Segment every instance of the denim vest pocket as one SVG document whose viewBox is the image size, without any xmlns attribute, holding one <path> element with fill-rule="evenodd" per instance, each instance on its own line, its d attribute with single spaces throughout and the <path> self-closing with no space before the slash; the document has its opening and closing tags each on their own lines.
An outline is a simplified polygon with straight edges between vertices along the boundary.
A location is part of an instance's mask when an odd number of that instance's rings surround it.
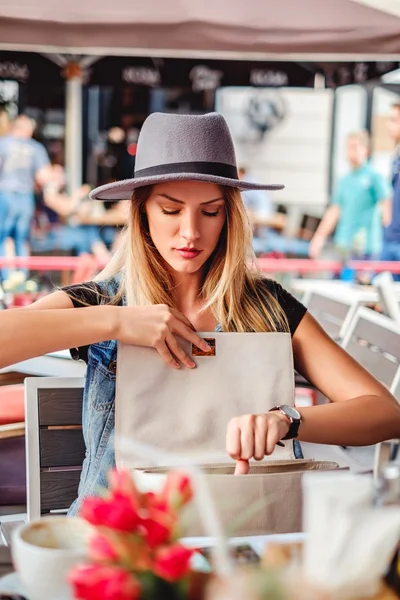
<svg viewBox="0 0 400 600">
<path fill-rule="evenodd" d="M 88 392 L 89 398 L 89 406 L 96 411 L 107 411 L 113 406 L 115 398 L 116 365 L 117 353 L 117 342 L 114 340 L 93 344 L 89 347 L 88 358 L 88 368 L 91 372 L 91 380 Z"/>
</svg>

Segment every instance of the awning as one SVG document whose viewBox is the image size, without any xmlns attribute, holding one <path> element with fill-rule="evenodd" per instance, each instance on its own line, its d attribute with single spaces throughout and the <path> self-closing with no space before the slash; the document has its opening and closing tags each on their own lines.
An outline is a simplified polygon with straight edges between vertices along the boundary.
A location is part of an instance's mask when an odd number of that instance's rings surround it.
<svg viewBox="0 0 400 600">
<path fill-rule="evenodd" d="M 325 85 L 330 88 L 373 80 L 379 80 L 382 75 L 399 67 L 400 62 L 367 62 L 363 61 L 343 63 L 335 62 L 306 62 L 231 60 L 187 59 L 136 57 L 106 57 L 93 64 L 89 69 L 88 80 L 89 84 L 115 86 L 127 84 L 141 85 L 148 87 L 178 87 L 187 88 L 193 91 L 206 91 L 226 86 L 285 87 L 313 87 L 317 72 L 325 76 Z"/>
<path fill-rule="evenodd" d="M 117 86 L 126 84 L 139 85 L 151 88 L 162 87 L 166 88 L 179 87 L 201 92 L 225 86 L 286 87 L 313 87 L 316 73 L 324 74 L 326 86 L 333 88 L 338 86 L 378 79 L 385 73 L 399 68 L 400 63 L 387 61 L 379 62 L 315 62 L 189 59 L 142 57 L 122 57 L 110 56 L 100 59 L 89 67 L 85 76 L 85 83 L 91 85 Z M 18 52 L 0 51 L 0 79 L 14 80 L 22 84 L 57 87 L 63 84 L 62 68 L 45 55 L 32 52 Z"/>
<path fill-rule="evenodd" d="M 195 92 L 201 92 L 218 88 L 222 86 L 270 86 L 275 87 L 286 86 L 313 87 L 316 69 L 314 64 L 301 64 L 294 62 L 277 62 L 222 60 L 185 59 L 138 57 L 114 57 L 102 58 L 90 67 L 88 75 L 88 83 L 98 85 L 116 86 L 130 84 L 154 88 L 159 87 L 170 88 L 177 87 L 189 89 Z"/>
<path fill-rule="evenodd" d="M 354 0 L 232 0 L 168 0 L 149 0 L 142 2 L 127 0 L 70 0 L 66 2 L 20 0 L 1 4 L 0 8 L 0 44 L 3 49 L 29 49 L 44 52 L 66 52 L 82 54 L 178 57 L 238 58 L 298 60 L 332 60 L 396 60 L 400 52 L 400 18 Z"/>
</svg>

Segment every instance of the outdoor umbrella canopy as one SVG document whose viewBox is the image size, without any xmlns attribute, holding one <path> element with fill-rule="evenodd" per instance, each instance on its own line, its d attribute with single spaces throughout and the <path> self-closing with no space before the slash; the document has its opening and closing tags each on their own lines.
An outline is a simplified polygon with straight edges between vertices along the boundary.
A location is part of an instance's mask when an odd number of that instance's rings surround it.
<svg viewBox="0 0 400 600">
<path fill-rule="evenodd" d="M 81 183 L 81 83 L 95 82 L 99 85 L 106 85 L 106 63 L 96 65 L 94 57 L 141 57 L 145 59 L 144 70 L 135 71 L 139 63 L 128 63 L 109 68 L 109 85 L 115 85 L 115 76 L 128 78 L 124 83 L 136 84 L 135 78 L 148 77 L 141 85 L 153 85 L 158 78 L 162 85 L 168 85 L 167 73 L 174 81 L 183 75 L 193 83 L 192 68 L 170 64 L 169 59 L 199 60 L 197 66 L 218 72 L 222 68 L 211 61 L 227 59 L 238 61 L 260 61 L 257 75 L 245 75 L 242 85 L 278 86 L 285 85 L 311 86 L 315 73 L 323 73 L 327 87 L 365 82 L 397 68 L 400 51 L 400 11 L 386 9 L 397 4 L 397 0 L 170 0 L 71 0 L 67 2 L 20 0 L 15 1 L 5 0 L 0 5 L 0 50 L 44 53 L 62 69 L 71 62 L 66 88 L 67 123 L 66 140 L 66 158 L 72 190 Z M 239 76 L 239 71 L 220 78 L 219 85 L 238 85 L 234 82 Z M 198 78 L 202 85 L 209 85 L 209 71 L 206 78 Z M 214 88 L 216 74 L 212 73 L 210 89 Z M 72 63 L 78 63 L 83 70 L 80 75 Z M 146 72 L 147 61 L 151 61 L 152 72 Z"/>
<path fill-rule="evenodd" d="M 27 0 L 19 0 L 15 3 L 3 2 L 0 7 L 0 43 L 3 49 L 28 49 L 46 52 L 111 55 L 173 56 L 223 58 L 229 56 L 239 58 L 279 58 L 290 60 L 290 55 L 297 55 L 299 60 L 315 60 L 315 54 L 328 60 L 380 60 L 395 60 L 400 51 L 400 18 L 353 0 L 247 0 L 195 0 L 148 0 L 144 2 L 137 0 L 70 0 L 66 3 L 43 0 L 38 4 Z"/>
</svg>

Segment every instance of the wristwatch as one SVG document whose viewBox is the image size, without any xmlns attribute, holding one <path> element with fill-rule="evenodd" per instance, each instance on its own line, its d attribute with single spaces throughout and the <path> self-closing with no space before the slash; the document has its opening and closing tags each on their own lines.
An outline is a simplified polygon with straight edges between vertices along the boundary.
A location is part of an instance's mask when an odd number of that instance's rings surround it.
<svg viewBox="0 0 400 600">
<path fill-rule="evenodd" d="M 282 439 L 287 440 L 296 438 L 298 435 L 299 428 L 301 424 L 301 415 L 299 411 L 295 408 L 291 406 L 285 405 L 278 405 L 274 407 L 268 412 L 275 411 L 279 411 L 288 418 L 290 422 L 290 426 L 288 432 Z"/>
</svg>

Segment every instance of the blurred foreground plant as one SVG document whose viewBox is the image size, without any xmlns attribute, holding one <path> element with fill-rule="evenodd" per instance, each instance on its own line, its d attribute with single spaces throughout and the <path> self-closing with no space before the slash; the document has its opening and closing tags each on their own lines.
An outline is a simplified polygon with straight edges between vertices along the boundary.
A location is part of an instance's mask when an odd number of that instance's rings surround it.
<svg viewBox="0 0 400 600">
<path fill-rule="evenodd" d="M 179 472 L 168 473 L 162 490 L 159 494 L 139 492 L 129 471 L 113 470 L 110 474 L 110 488 L 103 497 L 89 497 L 84 500 L 80 515 L 94 526 L 94 533 L 89 541 L 89 562 L 73 569 L 70 574 L 70 581 L 74 590 L 74 598 L 81 600 L 151 600 L 160 598 L 173 600 L 186 597 L 187 593 L 191 561 L 194 551 L 183 546 L 177 541 L 180 533 L 180 511 L 192 498 L 192 490 L 188 476 Z"/>
</svg>

